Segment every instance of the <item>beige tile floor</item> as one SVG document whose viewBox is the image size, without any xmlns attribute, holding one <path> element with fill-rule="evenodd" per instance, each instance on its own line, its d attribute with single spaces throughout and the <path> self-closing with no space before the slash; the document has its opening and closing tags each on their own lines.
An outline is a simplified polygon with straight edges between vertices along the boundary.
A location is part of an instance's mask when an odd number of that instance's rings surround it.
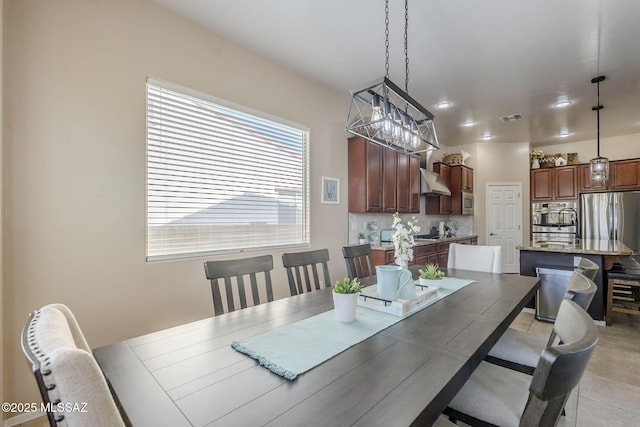
<svg viewBox="0 0 640 427">
<path fill-rule="evenodd" d="M 612 326 L 599 327 L 600 334 L 598 344 L 590 360 L 581 382 L 572 394 L 566 407 L 566 416 L 561 418 L 559 427 L 623 427 L 640 426 L 640 316 L 636 316 L 614 313 Z M 512 324 L 514 328 L 548 337 L 553 326 L 549 323 L 537 321 L 532 313 L 522 312 Z M 43 417 L 21 425 L 23 427 L 44 427 L 48 425 Z"/>
</svg>

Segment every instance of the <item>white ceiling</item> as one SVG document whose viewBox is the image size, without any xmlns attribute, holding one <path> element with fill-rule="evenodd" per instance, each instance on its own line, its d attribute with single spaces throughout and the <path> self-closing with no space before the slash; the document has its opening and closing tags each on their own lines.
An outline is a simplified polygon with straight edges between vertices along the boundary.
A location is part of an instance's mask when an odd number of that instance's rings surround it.
<svg viewBox="0 0 640 427">
<path fill-rule="evenodd" d="M 409 4 L 409 93 L 433 113 L 441 144 L 452 145 L 478 142 L 485 133 L 492 133 L 494 142 L 527 142 L 543 144 L 596 139 L 596 113 L 590 109 L 596 104 L 596 85 L 589 82 L 594 76 L 605 75 L 607 79 L 600 84 L 601 120 L 601 138 L 640 132 L 640 0 L 411 0 Z M 384 0 L 152 0 L 176 13 L 250 49 L 347 94 L 384 75 Z M 390 0 L 390 79 L 404 88 L 404 1 Z M 559 110 L 552 105 L 564 95 L 574 102 L 568 107 Z M 516 113 L 523 114 L 520 121 L 504 123 L 499 117 Z M 454 104 L 447 110 L 437 110 L 435 105 L 444 99 Z M 473 128 L 460 126 L 468 118 L 478 122 Z M 564 138 L 558 136 L 563 127 L 571 134 Z"/>
</svg>

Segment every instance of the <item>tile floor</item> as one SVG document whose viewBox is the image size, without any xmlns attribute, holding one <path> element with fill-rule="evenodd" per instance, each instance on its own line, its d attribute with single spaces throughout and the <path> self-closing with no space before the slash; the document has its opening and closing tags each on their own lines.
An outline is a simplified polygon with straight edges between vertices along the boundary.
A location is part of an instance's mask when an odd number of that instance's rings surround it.
<svg viewBox="0 0 640 427">
<path fill-rule="evenodd" d="M 598 344 L 590 360 L 580 385 L 574 390 L 566 408 L 566 416 L 561 418 L 559 427 L 621 427 L 640 426 L 640 316 L 633 316 L 614 312 L 612 327 L 599 327 L 600 334 Z M 511 326 L 515 328 L 548 337 L 552 328 L 551 324 L 535 320 L 533 313 L 522 312 Z M 44 427 L 48 425 L 43 417 L 21 425 L 23 427 Z"/>
</svg>

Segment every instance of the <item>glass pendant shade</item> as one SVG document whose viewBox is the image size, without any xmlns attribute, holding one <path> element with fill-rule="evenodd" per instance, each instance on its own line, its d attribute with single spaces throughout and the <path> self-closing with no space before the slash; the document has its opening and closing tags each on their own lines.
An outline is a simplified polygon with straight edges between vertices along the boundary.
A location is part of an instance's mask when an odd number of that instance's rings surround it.
<svg viewBox="0 0 640 427">
<path fill-rule="evenodd" d="M 609 172 L 609 160 L 604 157 L 599 156 L 590 160 L 590 174 L 592 186 L 599 186 L 604 187 L 608 178 Z"/>
</svg>

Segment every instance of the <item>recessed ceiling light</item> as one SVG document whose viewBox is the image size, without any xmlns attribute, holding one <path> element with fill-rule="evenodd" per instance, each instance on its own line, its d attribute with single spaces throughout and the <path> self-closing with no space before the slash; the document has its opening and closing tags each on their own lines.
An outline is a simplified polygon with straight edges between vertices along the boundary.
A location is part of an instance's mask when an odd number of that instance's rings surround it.
<svg viewBox="0 0 640 427">
<path fill-rule="evenodd" d="M 567 107 L 568 106 L 572 104 L 572 101 L 571 101 L 567 99 L 561 99 L 563 100 L 558 100 L 558 102 L 554 104 L 554 107 L 559 108 Z"/>
<path fill-rule="evenodd" d="M 452 104 L 451 103 L 447 101 L 444 101 L 439 103 L 435 106 L 439 109 L 446 109 L 450 107 L 451 107 Z"/>
<path fill-rule="evenodd" d="M 565 138 L 563 137 L 567 137 L 571 134 L 567 131 L 569 130 L 561 130 L 559 134 L 559 136 Z"/>
<path fill-rule="evenodd" d="M 465 122 L 461 125 L 464 127 L 470 127 L 475 125 L 476 123 L 476 122 L 472 120 L 469 120 Z"/>
<path fill-rule="evenodd" d="M 481 138 L 484 140 L 489 140 L 493 138 L 494 137 L 490 134 L 486 134 Z"/>
</svg>

